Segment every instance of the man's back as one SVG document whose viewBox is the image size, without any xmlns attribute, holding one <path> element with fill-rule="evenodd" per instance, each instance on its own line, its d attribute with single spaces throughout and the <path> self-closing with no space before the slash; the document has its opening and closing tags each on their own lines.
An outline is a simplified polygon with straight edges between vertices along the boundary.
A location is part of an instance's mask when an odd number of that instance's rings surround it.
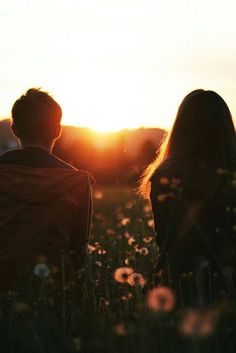
<svg viewBox="0 0 236 353">
<path fill-rule="evenodd" d="M 9 288 L 19 281 L 25 271 L 32 275 L 34 267 L 42 256 L 49 265 L 59 266 L 61 250 L 71 251 L 75 253 L 73 260 L 75 268 L 80 268 L 83 264 L 88 240 L 91 217 L 91 196 L 90 177 L 87 173 L 76 169 L 40 148 L 31 147 L 20 150 L 9 152 L 0 157 L 0 279 L 0 285 L 2 289 Z"/>
</svg>

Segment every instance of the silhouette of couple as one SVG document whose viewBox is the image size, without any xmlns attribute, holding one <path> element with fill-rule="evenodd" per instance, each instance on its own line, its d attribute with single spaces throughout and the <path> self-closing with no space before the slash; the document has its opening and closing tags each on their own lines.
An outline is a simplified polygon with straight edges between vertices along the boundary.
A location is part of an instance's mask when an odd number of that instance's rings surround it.
<svg viewBox="0 0 236 353">
<path fill-rule="evenodd" d="M 235 274 L 236 254 L 236 144 L 234 124 L 228 107 L 222 98 L 214 91 L 196 90 L 186 96 L 180 106 L 173 127 L 165 139 L 154 162 L 147 168 L 141 179 L 139 190 L 141 195 L 151 200 L 156 233 L 156 241 L 159 248 L 159 253 L 156 274 L 160 283 L 178 284 L 181 276 L 187 273 L 202 273 L 211 267 L 212 273 L 224 273 L 234 279 Z M 52 154 L 53 145 L 60 136 L 62 111 L 59 105 L 48 93 L 35 89 L 30 89 L 14 103 L 12 110 L 12 127 L 14 134 L 20 139 L 21 149 L 8 152 L 0 156 L 0 291 L 21 285 L 23 276 L 32 274 L 32 270 L 38 262 L 59 267 L 61 250 L 69 253 L 68 265 L 75 274 L 84 264 L 91 225 L 92 205 L 91 187 L 94 180 L 87 172 L 78 170 Z"/>
</svg>

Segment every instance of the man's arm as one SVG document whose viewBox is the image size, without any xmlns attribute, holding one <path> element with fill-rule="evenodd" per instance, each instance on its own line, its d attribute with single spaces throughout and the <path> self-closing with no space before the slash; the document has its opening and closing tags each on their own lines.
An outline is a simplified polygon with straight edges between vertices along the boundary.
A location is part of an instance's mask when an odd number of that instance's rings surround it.
<svg viewBox="0 0 236 353">
<path fill-rule="evenodd" d="M 87 251 L 87 247 L 89 239 L 93 207 L 92 196 L 92 189 L 91 184 L 93 183 L 93 179 L 87 173 L 82 176 L 78 196 L 78 202 L 75 214 L 74 215 L 72 235 L 71 234 L 70 245 L 71 257 L 75 270 L 78 270 L 84 266 L 85 259 Z"/>
</svg>

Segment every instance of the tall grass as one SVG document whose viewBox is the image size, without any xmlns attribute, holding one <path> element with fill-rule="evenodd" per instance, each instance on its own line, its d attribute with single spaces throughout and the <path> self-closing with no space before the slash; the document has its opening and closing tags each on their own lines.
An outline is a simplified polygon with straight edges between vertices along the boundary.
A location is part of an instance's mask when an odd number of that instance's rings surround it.
<svg viewBox="0 0 236 353">
<path fill-rule="evenodd" d="M 61 266 L 57 273 L 50 268 L 50 274 L 41 271 L 38 277 L 31 271 L 38 284 L 37 288 L 30 290 L 23 296 L 18 292 L 9 292 L 1 295 L 0 332 L 0 352 L 48 353 L 71 352 L 94 353 L 153 353 L 192 352 L 196 353 L 213 352 L 235 352 L 236 345 L 235 338 L 236 321 L 234 302 L 223 302 L 206 307 L 190 307 L 183 302 L 177 305 L 174 291 L 170 288 L 156 289 L 155 268 L 157 254 L 150 206 L 136 197 L 129 188 L 98 188 L 94 193 L 95 204 L 93 225 L 89 245 L 85 269 L 80 271 L 75 280 L 67 279 L 66 274 L 66 253 L 61 253 Z M 55 279 L 57 274 L 60 279 L 60 285 Z"/>
</svg>

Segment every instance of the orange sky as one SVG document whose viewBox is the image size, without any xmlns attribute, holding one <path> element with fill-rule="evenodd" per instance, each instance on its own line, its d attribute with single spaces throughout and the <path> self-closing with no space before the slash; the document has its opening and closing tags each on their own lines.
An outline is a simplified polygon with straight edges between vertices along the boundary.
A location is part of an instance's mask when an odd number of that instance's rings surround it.
<svg viewBox="0 0 236 353">
<path fill-rule="evenodd" d="M 64 114 L 62 121 L 66 124 L 86 126 L 96 129 L 109 131 L 142 126 L 158 126 L 166 128 L 170 127 L 181 99 L 190 91 L 197 88 L 213 89 L 223 96 L 235 117 L 236 109 L 236 47 L 235 43 L 236 33 L 235 19 L 236 7 L 235 0 L 81 0 L 20 0 L 1 1 L 0 42 L 1 54 L 0 77 L 0 116 L 8 116 L 13 102 L 22 93 L 30 87 L 40 87 L 52 93 L 62 106 Z"/>
</svg>

